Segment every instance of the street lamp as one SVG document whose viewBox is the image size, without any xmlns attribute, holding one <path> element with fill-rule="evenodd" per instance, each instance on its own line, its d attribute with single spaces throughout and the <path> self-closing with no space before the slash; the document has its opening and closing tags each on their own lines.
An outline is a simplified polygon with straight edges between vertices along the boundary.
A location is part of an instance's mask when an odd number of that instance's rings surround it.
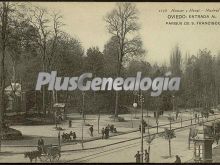
<svg viewBox="0 0 220 165">
<path fill-rule="evenodd" d="M 136 91 L 133 92 L 134 96 L 134 100 L 133 107 L 135 108 L 137 108 L 137 104 L 135 100 L 135 97 L 138 95 Z M 135 119 L 136 117 L 136 109 L 135 110 Z"/>
<path fill-rule="evenodd" d="M 85 94 L 86 93 L 82 92 L 83 97 L 83 101 L 82 112 L 82 137 L 81 142 L 82 140 L 81 145 L 82 143 L 82 148 L 84 148 L 83 143 L 83 131 L 85 122 L 84 113 L 84 100 Z"/>
<path fill-rule="evenodd" d="M 137 108 L 137 103 L 134 102 L 133 105 L 134 108 Z"/>
<path fill-rule="evenodd" d="M 143 150 L 143 105 L 144 99 L 142 94 L 142 90 L 140 95 L 139 95 L 141 106 L 141 163 L 143 163 L 143 153 L 144 155 Z"/>
<path fill-rule="evenodd" d="M 172 98 L 173 102 L 173 115 L 174 113 L 174 102 L 175 96 L 174 95 L 172 96 L 173 100 Z"/>
<path fill-rule="evenodd" d="M 133 106 L 136 112 L 137 105 L 136 101 L 135 103 L 134 101 Z M 133 125 L 132 114 L 132 110 L 131 113 L 131 119 L 132 127 L 133 129 Z"/>
</svg>

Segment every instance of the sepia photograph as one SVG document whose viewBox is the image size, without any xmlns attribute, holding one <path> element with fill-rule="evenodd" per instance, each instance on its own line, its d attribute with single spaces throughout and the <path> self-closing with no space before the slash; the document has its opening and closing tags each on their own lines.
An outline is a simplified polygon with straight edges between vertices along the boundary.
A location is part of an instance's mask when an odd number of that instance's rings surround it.
<svg viewBox="0 0 220 165">
<path fill-rule="evenodd" d="M 216 2 L 208 3 L 174 2 L 74 2 L 0 1 L 0 163 L 220 163 L 220 48 L 219 44 L 220 26 L 220 3 Z"/>
</svg>

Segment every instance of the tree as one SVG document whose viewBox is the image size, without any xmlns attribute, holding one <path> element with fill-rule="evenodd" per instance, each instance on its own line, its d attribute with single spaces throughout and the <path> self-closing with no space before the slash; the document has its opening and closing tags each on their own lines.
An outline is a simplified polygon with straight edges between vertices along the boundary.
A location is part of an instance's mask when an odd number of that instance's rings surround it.
<svg viewBox="0 0 220 165">
<path fill-rule="evenodd" d="M 148 145 L 148 150 L 149 158 L 148 162 L 150 162 L 150 147 L 153 141 L 156 137 L 156 136 L 154 133 L 153 135 L 149 134 L 146 138 L 146 142 Z"/>
<path fill-rule="evenodd" d="M 162 135 L 167 141 L 168 139 L 169 145 L 169 155 L 171 158 L 171 139 L 175 138 L 176 137 L 175 134 L 174 130 L 165 128 L 164 133 Z"/>
<path fill-rule="evenodd" d="M 175 46 L 175 47 L 172 52 L 170 58 L 170 67 L 173 75 L 176 76 L 181 76 L 182 70 L 181 72 L 182 62 L 182 57 L 181 52 L 179 46 Z"/>
<path fill-rule="evenodd" d="M 118 51 L 117 47 L 118 47 L 117 41 L 117 37 L 113 36 L 114 37 L 111 37 L 109 41 L 104 45 L 104 49 L 103 54 L 105 66 L 104 64 L 104 70 L 105 76 L 109 76 L 116 77 L 117 75 L 117 67 L 118 61 L 117 57 Z"/>
<path fill-rule="evenodd" d="M 56 43 L 57 45 L 58 36 L 60 33 L 60 27 L 63 25 L 61 21 L 62 17 L 62 16 L 57 13 L 49 14 L 47 10 L 43 8 L 37 7 L 32 7 L 30 11 L 29 21 L 32 26 L 37 30 L 37 33 L 33 33 L 32 37 L 35 42 L 37 43 L 39 51 L 41 56 L 42 64 L 42 71 L 47 71 L 50 69 L 53 58 L 55 51 Z M 42 97 L 43 97 L 42 110 L 45 115 L 46 113 L 46 109 L 45 96 L 46 98 L 45 86 L 43 86 Z"/>
<path fill-rule="evenodd" d="M 55 70 L 59 71 L 58 75 L 59 74 L 63 76 L 68 76 L 73 75 L 80 76 L 83 72 L 84 74 L 83 66 L 85 57 L 82 55 L 84 55 L 84 51 L 80 42 L 80 41 L 72 37 L 68 34 L 64 32 L 61 32 L 63 33 L 59 36 L 57 44 L 54 55 L 53 62 L 51 66 L 51 70 Z M 55 100 L 60 102 L 67 102 L 71 105 L 73 106 L 74 104 L 74 109 L 79 110 L 82 102 L 80 97 L 77 96 L 81 95 L 81 93 L 78 89 L 74 92 L 63 91 L 57 92 L 55 94 Z"/>
<path fill-rule="evenodd" d="M 3 127 L 2 127 L 4 120 L 3 122 L 4 117 L 3 115 L 6 109 L 5 101 L 6 103 L 5 94 L 5 84 L 6 76 L 5 63 L 6 53 L 8 38 L 8 22 L 10 13 L 10 9 L 9 2 L 1 2 L 0 15 L 0 19 L 1 33 L 1 56 L 1 83 L 0 81 L 1 89 L 1 96 L 0 118 L 0 148 L 1 146 L 1 142 L 3 130 L 2 131 Z"/>
<path fill-rule="evenodd" d="M 181 64 L 182 66 L 182 57 L 180 49 L 178 46 L 175 46 L 175 47 L 172 52 L 170 58 L 170 68 L 173 75 L 174 76 L 176 76 L 181 77 L 182 75 Z M 179 102 L 176 101 L 179 100 L 177 95 L 175 97 L 175 101 L 174 98 L 174 94 L 173 96 L 173 107 L 174 105 L 174 100 L 175 102 L 175 106 L 176 116 L 176 120 L 177 118 L 179 113 L 178 106 Z M 177 93 L 175 94 L 179 94 L 180 93 L 176 92 L 173 94 Z M 174 107 L 173 108 L 174 110 Z"/>
<path fill-rule="evenodd" d="M 144 51 L 142 48 L 142 43 L 141 39 L 137 36 L 133 37 L 133 38 L 129 36 L 138 31 L 140 27 L 139 26 L 137 22 L 138 20 L 138 11 L 136 7 L 133 3 L 117 3 L 115 10 L 114 8 L 110 13 L 109 12 L 105 18 L 107 25 L 108 32 L 115 37 L 116 37 L 117 49 L 117 76 L 121 76 L 121 71 L 122 65 L 126 57 L 128 58 L 132 56 L 136 56 L 144 53 Z M 118 115 L 119 99 L 119 94 L 117 90 L 116 92 L 115 107 L 115 117 L 119 116 Z"/>
<path fill-rule="evenodd" d="M 104 62 L 103 54 L 99 51 L 98 47 L 92 47 L 87 50 L 87 56 L 84 61 L 85 61 L 85 65 L 84 66 L 86 71 L 92 72 L 94 77 L 99 77 L 103 75 L 103 71 L 104 65 L 103 60 Z M 94 93 L 90 95 L 93 96 L 92 103 L 90 107 L 92 111 L 93 110 L 98 111 L 98 134 L 99 132 L 100 114 L 100 99 L 96 99 L 99 98 L 96 96 L 100 94 L 99 93 L 94 91 L 92 92 Z"/>
<path fill-rule="evenodd" d="M 98 47 L 93 47 L 88 49 L 86 55 L 88 56 L 84 59 L 85 63 L 84 61 L 84 66 L 85 70 L 92 72 L 94 76 L 102 76 L 103 72 L 103 59 L 104 61 L 103 56 L 103 54 L 99 51 Z"/>
</svg>

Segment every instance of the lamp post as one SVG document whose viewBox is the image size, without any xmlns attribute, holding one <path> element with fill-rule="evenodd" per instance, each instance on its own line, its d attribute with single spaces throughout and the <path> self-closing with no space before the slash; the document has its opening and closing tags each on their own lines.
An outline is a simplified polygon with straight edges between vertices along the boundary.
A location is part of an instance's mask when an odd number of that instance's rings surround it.
<svg viewBox="0 0 220 165">
<path fill-rule="evenodd" d="M 82 112 L 82 137 L 81 142 L 82 148 L 84 148 L 83 141 L 83 133 L 85 121 L 84 114 L 84 100 L 85 94 L 86 93 L 82 92 L 83 98 Z"/>
<path fill-rule="evenodd" d="M 174 112 L 174 100 L 175 96 L 174 95 L 172 96 L 173 100 L 173 114 Z"/>
<path fill-rule="evenodd" d="M 61 146 L 60 135 L 60 131 L 59 129 L 58 136 L 58 146 L 61 151 Z"/>
<path fill-rule="evenodd" d="M 136 101 L 135 103 L 134 101 L 133 106 L 136 112 L 137 105 Z M 131 113 L 131 117 L 132 127 L 133 129 L 133 125 L 132 114 L 132 110 Z"/>
<path fill-rule="evenodd" d="M 134 102 L 135 104 L 136 103 L 136 104 L 136 105 L 135 109 L 137 107 L 137 105 L 136 101 L 135 100 L 136 95 L 137 97 L 137 92 L 134 91 L 133 93 L 134 95 Z M 135 111 L 135 119 L 136 117 L 136 109 L 134 111 Z M 133 103 L 133 108 L 134 106 L 134 105 Z"/>
<path fill-rule="evenodd" d="M 139 94 L 141 106 L 141 163 L 143 163 L 143 153 L 144 155 L 143 150 L 143 105 L 144 99 L 142 94 L 142 90 L 140 96 Z"/>
</svg>

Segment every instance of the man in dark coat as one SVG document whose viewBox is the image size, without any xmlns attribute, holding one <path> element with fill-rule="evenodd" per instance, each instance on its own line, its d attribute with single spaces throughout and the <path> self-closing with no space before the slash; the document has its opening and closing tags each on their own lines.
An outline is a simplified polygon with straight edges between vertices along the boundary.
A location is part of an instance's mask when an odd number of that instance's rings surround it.
<svg viewBox="0 0 220 165">
<path fill-rule="evenodd" d="M 179 156 L 177 155 L 176 154 L 176 159 L 174 163 L 181 163 L 181 160 Z"/>
<path fill-rule="evenodd" d="M 140 163 L 140 156 L 141 156 L 138 150 L 135 156 L 136 160 L 136 163 Z"/>
<path fill-rule="evenodd" d="M 147 150 L 145 150 L 145 162 L 148 163 L 149 163 L 149 154 Z"/>
<path fill-rule="evenodd" d="M 73 127 L 72 126 L 72 120 L 69 120 L 69 128 Z"/>
<path fill-rule="evenodd" d="M 107 126 L 105 129 L 105 138 L 107 139 L 109 136 L 109 128 Z"/>
<path fill-rule="evenodd" d="M 92 126 L 89 128 L 91 136 L 93 136 L 93 126 Z"/>
<path fill-rule="evenodd" d="M 102 134 L 102 139 L 104 139 L 105 133 L 105 129 L 103 127 L 101 132 Z"/>
<path fill-rule="evenodd" d="M 41 152 L 43 152 L 44 145 L 44 141 L 41 136 L 40 139 L 38 141 L 38 150 Z"/>
</svg>

